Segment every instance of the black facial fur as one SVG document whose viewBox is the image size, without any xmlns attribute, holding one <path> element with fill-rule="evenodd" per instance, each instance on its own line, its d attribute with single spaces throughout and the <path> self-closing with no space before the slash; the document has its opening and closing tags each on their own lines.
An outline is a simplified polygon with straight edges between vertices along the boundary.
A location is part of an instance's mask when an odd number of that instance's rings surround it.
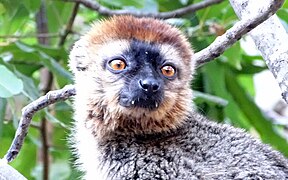
<svg viewBox="0 0 288 180">
<path fill-rule="evenodd" d="M 119 98 L 119 102 L 121 106 L 128 107 L 136 107 L 147 108 L 152 110 L 158 107 L 162 101 L 164 94 L 164 84 L 174 79 L 169 79 L 163 76 L 161 72 L 161 68 L 165 63 L 165 59 L 161 56 L 159 48 L 154 44 L 149 43 L 136 40 L 133 40 L 130 45 L 130 48 L 123 53 L 122 56 L 126 61 L 127 67 L 118 74 L 124 78 L 125 84 L 121 90 Z M 110 71 L 114 74 L 116 72 Z"/>
</svg>

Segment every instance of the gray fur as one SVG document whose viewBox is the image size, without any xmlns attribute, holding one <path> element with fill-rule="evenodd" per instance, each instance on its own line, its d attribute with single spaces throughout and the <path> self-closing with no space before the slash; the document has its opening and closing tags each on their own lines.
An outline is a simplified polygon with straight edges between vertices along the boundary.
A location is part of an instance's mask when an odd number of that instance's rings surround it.
<svg viewBox="0 0 288 180">
<path fill-rule="evenodd" d="M 257 140 L 252 138 L 248 134 L 227 125 L 219 125 L 206 119 L 200 115 L 193 115 L 193 117 L 189 118 L 183 126 L 172 132 L 161 134 L 155 134 L 142 136 L 114 134 L 108 139 L 101 142 L 98 150 L 102 156 L 100 159 L 100 168 L 108 169 L 108 174 L 107 179 L 119 180 L 130 179 L 137 179 L 141 180 L 150 179 L 188 179 L 192 180 L 201 179 L 209 180 L 224 179 L 243 179 L 252 180 L 256 179 L 277 180 L 288 179 L 288 162 L 281 154 L 271 149 L 269 146 L 262 144 Z"/>
</svg>

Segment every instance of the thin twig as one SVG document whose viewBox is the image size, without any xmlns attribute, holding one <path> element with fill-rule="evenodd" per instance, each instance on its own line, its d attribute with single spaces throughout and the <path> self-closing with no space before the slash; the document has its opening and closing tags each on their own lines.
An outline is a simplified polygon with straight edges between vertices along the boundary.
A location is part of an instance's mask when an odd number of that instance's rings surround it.
<svg viewBox="0 0 288 180">
<path fill-rule="evenodd" d="M 101 5 L 96 1 L 88 0 L 64 0 L 62 1 L 70 2 L 74 2 L 79 3 L 85 6 L 90 9 L 97 11 L 99 14 L 104 15 L 110 16 L 115 15 L 132 15 L 138 17 L 151 17 L 163 19 L 173 18 L 180 17 L 187 14 L 195 12 L 198 10 L 203 9 L 209 6 L 220 3 L 224 0 L 205 0 L 198 3 L 193 4 L 186 7 L 180 8 L 173 11 L 156 13 L 151 13 L 139 12 L 127 10 L 113 10 L 108 8 Z"/>
<path fill-rule="evenodd" d="M 46 9 L 44 3 L 44 1 L 42 0 L 39 12 L 36 15 L 36 19 L 37 33 L 42 34 L 47 34 L 48 32 L 47 22 L 46 13 Z M 44 44 L 45 45 L 49 44 L 49 38 L 45 37 L 38 37 L 38 41 L 40 44 Z"/>
<path fill-rule="evenodd" d="M 259 9 L 259 13 L 254 16 L 245 18 L 238 22 L 232 27 L 228 30 L 222 36 L 218 36 L 213 43 L 212 43 L 206 48 L 198 52 L 194 55 L 193 59 L 198 67 L 206 63 L 211 61 L 222 54 L 225 50 L 231 46 L 240 39 L 241 39 L 242 36 L 246 34 L 273 15 L 282 5 L 284 1 L 283 0 L 280 0 L 276 1 L 270 1 L 270 5 L 263 7 L 260 11 Z"/>
<path fill-rule="evenodd" d="M 68 35 L 68 34 L 72 32 L 72 27 L 76 16 L 79 8 L 79 3 L 77 3 L 79 2 L 75 3 L 72 13 L 72 14 L 67 25 L 63 35 L 62 35 L 60 40 L 59 42 L 59 46 L 63 46 Z"/>
<path fill-rule="evenodd" d="M 49 139 L 48 134 L 47 123 L 48 123 L 45 117 L 41 117 L 40 131 L 42 142 L 42 146 L 40 150 L 40 160 L 43 161 L 43 180 L 48 180 L 49 178 L 49 167 L 50 163 L 49 148 L 48 143 Z M 41 0 L 41 5 L 36 17 L 37 33 L 48 33 L 48 26 L 46 9 L 46 5 L 45 0 Z M 45 94 L 50 91 L 53 83 L 53 77 L 52 73 L 47 69 L 49 68 L 44 68 L 40 71 L 41 77 L 40 83 L 41 91 Z M 50 43 L 50 39 L 46 37 L 38 37 L 38 40 L 39 44 L 48 46 Z"/>
<path fill-rule="evenodd" d="M 48 136 L 48 132 L 47 121 L 45 117 L 42 117 L 41 120 L 40 130 L 42 146 L 40 150 L 40 159 L 43 160 L 43 175 L 42 173 L 43 180 L 48 180 L 49 178 L 49 166 L 50 162 L 49 153 L 49 147 L 48 143 L 49 139 Z"/>
<path fill-rule="evenodd" d="M 40 34 L 35 34 L 19 35 L 0 35 L 0 39 L 11 39 L 9 38 L 14 39 L 12 38 L 17 39 L 33 38 L 57 38 L 61 35 L 58 33 L 38 33 Z"/>
<path fill-rule="evenodd" d="M 48 92 L 45 96 L 42 96 L 29 104 L 22 109 L 22 115 L 12 143 L 9 149 L 4 158 L 9 162 L 11 162 L 18 154 L 23 144 L 23 143 L 28 131 L 28 128 L 35 113 L 46 107 L 59 101 L 63 101 L 76 94 L 76 92 L 73 85 L 66 85 L 65 87 L 59 90 L 52 91 Z"/>
</svg>

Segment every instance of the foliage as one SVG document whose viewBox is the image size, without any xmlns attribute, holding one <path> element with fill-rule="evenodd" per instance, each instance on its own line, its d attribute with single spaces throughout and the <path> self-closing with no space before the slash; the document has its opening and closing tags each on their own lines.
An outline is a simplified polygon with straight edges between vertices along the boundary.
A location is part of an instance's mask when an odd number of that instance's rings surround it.
<svg viewBox="0 0 288 180">
<path fill-rule="evenodd" d="M 53 73 L 53 88 L 58 89 L 72 82 L 71 74 L 67 68 L 67 63 L 69 50 L 75 41 L 88 29 L 91 22 L 104 17 L 95 12 L 81 6 L 79 10 L 71 32 L 62 47 L 59 43 L 71 16 L 74 4 L 62 1 L 46 0 L 45 3 L 49 32 L 45 35 L 49 36 L 50 44 L 45 46 L 38 43 L 37 37 L 44 34 L 37 34 L 36 22 L 35 18 L 41 4 L 41 0 L 0 0 L 0 108 L 0 158 L 6 153 L 12 141 L 21 113 L 21 108 L 41 95 L 41 69 L 46 68 Z M 259 61 L 260 57 L 247 55 L 238 42 L 215 61 L 207 64 L 197 70 L 192 86 L 195 90 L 195 101 L 200 111 L 219 122 L 228 123 L 255 133 L 266 143 L 270 144 L 288 156 L 288 142 L 281 134 L 283 127 L 274 123 L 262 113 L 253 100 L 254 93 L 253 80 L 253 75 L 265 69 L 266 67 L 255 65 L 255 61 Z M 27 138 L 19 156 L 13 161 L 12 165 L 29 179 L 42 179 L 42 162 L 39 156 L 39 150 L 42 145 L 41 138 L 40 120 L 46 118 L 51 124 L 49 136 L 49 153 L 51 157 L 50 172 L 50 179 L 75 179 L 80 175 L 72 166 L 69 160 L 73 159 L 66 140 L 68 135 L 72 120 L 72 114 L 71 101 L 59 103 L 54 106 L 40 112 L 35 116 Z M 234 24 L 238 20 L 227 0 L 220 4 L 212 6 L 180 18 L 169 19 L 166 21 L 179 27 L 186 34 L 195 50 L 198 51 L 206 47 L 219 35 Z M 194 0 L 116 0 L 112 1 L 106 0 L 100 0 L 101 5 L 115 9 L 128 9 L 132 11 L 142 11 L 155 13 L 172 10 L 192 4 Z M 288 3 L 286 2 L 278 14 L 287 29 L 288 20 Z"/>
</svg>

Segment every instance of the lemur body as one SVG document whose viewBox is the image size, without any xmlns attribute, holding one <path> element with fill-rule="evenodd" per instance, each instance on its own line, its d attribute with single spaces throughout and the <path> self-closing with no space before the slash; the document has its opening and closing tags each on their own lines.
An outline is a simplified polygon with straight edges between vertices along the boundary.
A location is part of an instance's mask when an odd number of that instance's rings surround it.
<svg viewBox="0 0 288 180">
<path fill-rule="evenodd" d="M 70 66 L 75 76 L 75 82 L 77 94 L 75 98 L 75 125 L 72 143 L 79 158 L 77 164 L 84 173 L 84 179 L 226 179 L 288 179 L 288 163 L 286 158 L 268 146 L 261 143 L 244 132 L 227 125 L 220 125 L 213 122 L 193 111 L 192 94 L 190 87 L 194 66 L 191 60 L 193 53 L 188 42 L 179 30 L 158 20 L 147 18 L 134 18 L 130 16 L 120 16 L 95 24 L 90 31 L 76 43 L 70 55 Z"/>
</svg>

